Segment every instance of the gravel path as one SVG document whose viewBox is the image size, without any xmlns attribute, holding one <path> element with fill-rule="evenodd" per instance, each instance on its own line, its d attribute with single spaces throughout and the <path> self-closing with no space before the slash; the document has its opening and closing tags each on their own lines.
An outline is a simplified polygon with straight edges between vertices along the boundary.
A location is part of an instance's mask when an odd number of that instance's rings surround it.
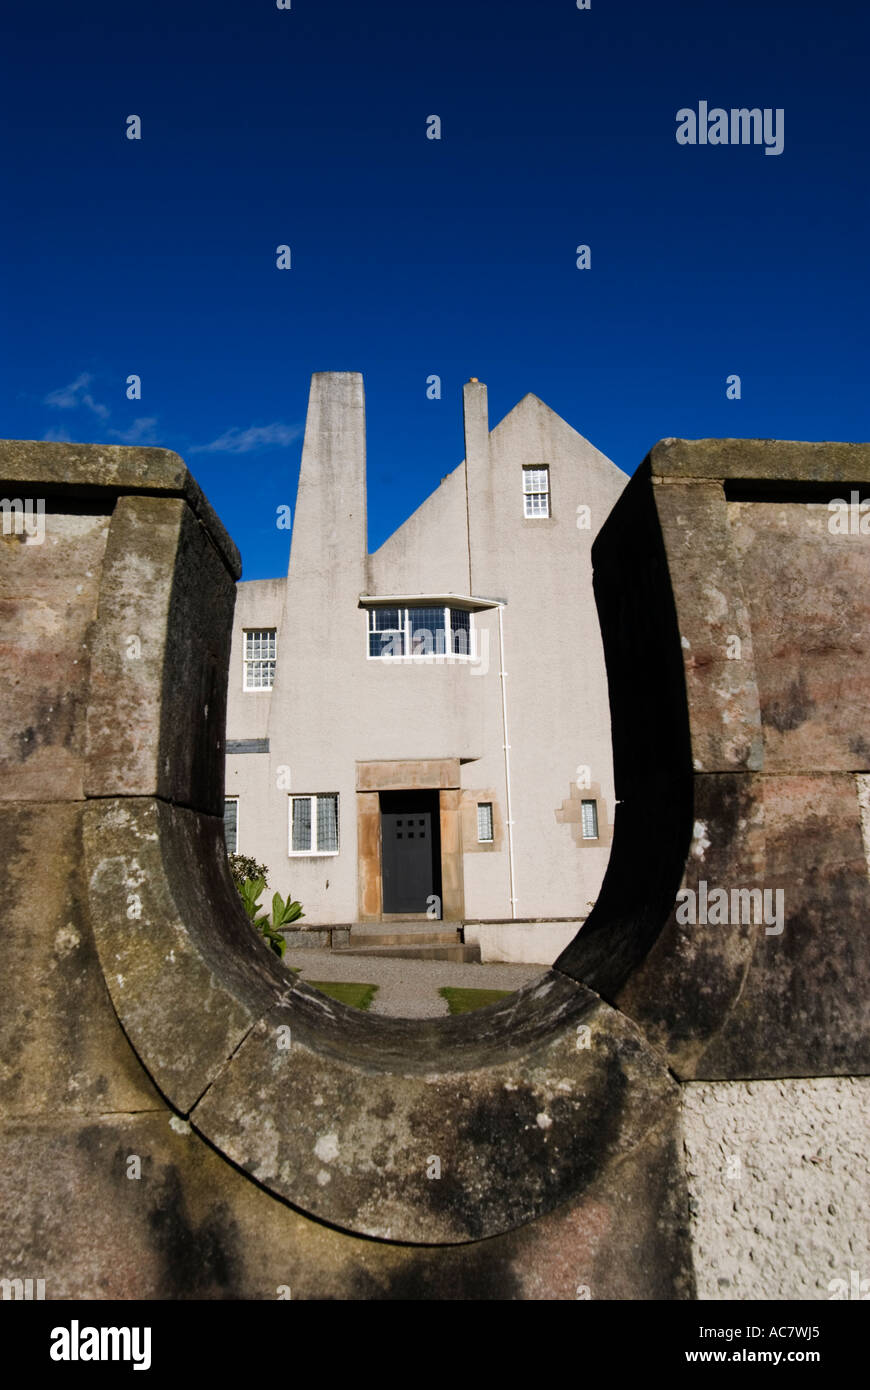
<svg viewBox="0 0 870 1390">
<path fill-rule="evenodd" d="M 301 968 L 301 978 L 308 981 L 338 981 L 371 983 L 379 986 L 369 1012 L 395 1017 L 418 1018 L 448 1015 L 447 1001 L 437 992 L 443 986 L 514 990 L 545 973 L 546 967 L 534 965 L 456 963 L 447 961 L 355 956 L 319 948 L 290 948 L 285 953 L 284 964 Z"/>
</svg>

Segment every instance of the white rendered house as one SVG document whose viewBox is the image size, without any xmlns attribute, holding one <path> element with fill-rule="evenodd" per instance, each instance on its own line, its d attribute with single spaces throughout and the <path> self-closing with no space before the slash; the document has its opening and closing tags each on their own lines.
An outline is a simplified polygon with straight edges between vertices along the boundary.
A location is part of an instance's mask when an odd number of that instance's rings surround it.
<svg viewBox="0 0 870 1390">
<path fill-rule="evenodd" d="M 483 939 L 491 924 L 526 924 L 501 934 L 504 941 L 535 933 L 538 945 L 511 957 L 547 962 L 573 934 L 597 895 L 609 856 L 614 810 L 608 695 L 591 571 L 591 545 L 628 477 L 536 396 L 526 395 L 490 433 L 485 385 L 473 379 L 464 388 L 465 460 L 373 555 L 367 551 L 364 395 L 358 373 L 320 373 L 312 381 L 287 578 L 239 583 L 234 625 L 227 724 L 227 844 L 269 866 L 269 887 L 303 902 L 306 926 L 437 920 L 465 927 L 465 940 Z"/>
</svg>

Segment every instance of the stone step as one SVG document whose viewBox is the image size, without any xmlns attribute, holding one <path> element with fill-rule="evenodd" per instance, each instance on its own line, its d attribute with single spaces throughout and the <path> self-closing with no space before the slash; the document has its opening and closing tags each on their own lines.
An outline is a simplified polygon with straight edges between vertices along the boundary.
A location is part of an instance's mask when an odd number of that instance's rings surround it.
<svg viewBox="0 0 870 1390">
<path fill-rule="evenodd" d="M 410 933 L 402 931 L 384 932 L 370 932 L 358 933 L 354 928 L 350 935 L 349 945 L 338 949 L 399 946 L 448 945 L 462 944 L 459 930 L 418 932 Z"/>
<path fill-rule="evenodd" d="M 366 938 L 387 934 L 416 939 L 420 937 L 449 932 L 452 938 L 456 937 L 462 923 L 444 923 L 440 919 L 410 918 L 406 921 L 385 921 L 370 923 L 355 923 L 350 926 L 351 939 Z"/>
<path fill-rule="evenodd" d="M 480 946 L 457 943 L 450 945 L 422 945 L 352 946 L 335 949 L 332 954 L 362 957 L 396 958 L 414 960 L 440 960 L 461 963 L 481 963 Z"/>
</svg>

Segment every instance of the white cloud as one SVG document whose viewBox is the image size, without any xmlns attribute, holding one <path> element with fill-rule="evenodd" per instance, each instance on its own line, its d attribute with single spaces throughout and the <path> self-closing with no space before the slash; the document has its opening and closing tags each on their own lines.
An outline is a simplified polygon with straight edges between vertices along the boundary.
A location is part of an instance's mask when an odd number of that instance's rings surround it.
<svg viewBox="0 0 870 1390">
<path fill-rule="evenodd" d="M 157 442 L 157 417 L 140 417 L 135 419 L 128 429 L 124 430 L 110 429 L 108 433 L 127 445 L 146 444 L 152 444 Z"/>
<path fill-rule="evenodd" d="M 302 432 L 302 426 L 289 426 L 279 422 L 262 426 L 252 426 L 244 430 L 234 427 L 210 443 L 191 446 L 188 452 L 194 453 L 205 452 L 223 452 L 237 454 L 244 454 L 260 448 L 275 447 L 287 447 L 299 437 Z"/>
<path fill-rule="evenodd" d="M 87 389 L 93 379 L 90 373 L 85 372 L 80 374 L 75 380 L 64 387 L 48 393 L 43 399 L 43 403 L 59 409 L 73 409 L 84 406 L 101 419 L 108 418 L 110 411 L 106 406 L 96 401 Z"/>
<path fill-rule="evenodd" d="M 43 442 L 72 442 L 72 438 L 65 430 L 49 430 L 43 437 Z"/>
<path fill-rule="evenodd" d="M 73 408 L 79 405 L 78 392 L 86 387 L 92 379 L 90 373 L 82 373 L 76 380 L 65 387 L 51 392 L 44 397 L 44 403 L 61 408 Z"/>
</svg>

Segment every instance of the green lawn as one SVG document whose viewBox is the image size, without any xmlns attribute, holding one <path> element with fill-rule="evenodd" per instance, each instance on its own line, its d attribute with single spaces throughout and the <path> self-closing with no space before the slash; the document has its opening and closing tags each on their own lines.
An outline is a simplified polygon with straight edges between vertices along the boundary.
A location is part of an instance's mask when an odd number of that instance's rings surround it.
<svg viewBox="0 0 870 1390">
<path fill-rule="evenodd" d="M 447 1001 L 450 1015 L 455 1015 L 465 1013 L 482 1008 L 499 1000 L 515 991 L 450 987 L 441 987 L 438 993 Z"/>
<path fill-rule="evenodd" d="M 378 985 L 362 983 L 327 981 L 322 982 L 312 981 L 305 981 L 329 997 L 337 1001 L 364 1011 L 368 1010 L 378 989 Z"/>
</svg>

